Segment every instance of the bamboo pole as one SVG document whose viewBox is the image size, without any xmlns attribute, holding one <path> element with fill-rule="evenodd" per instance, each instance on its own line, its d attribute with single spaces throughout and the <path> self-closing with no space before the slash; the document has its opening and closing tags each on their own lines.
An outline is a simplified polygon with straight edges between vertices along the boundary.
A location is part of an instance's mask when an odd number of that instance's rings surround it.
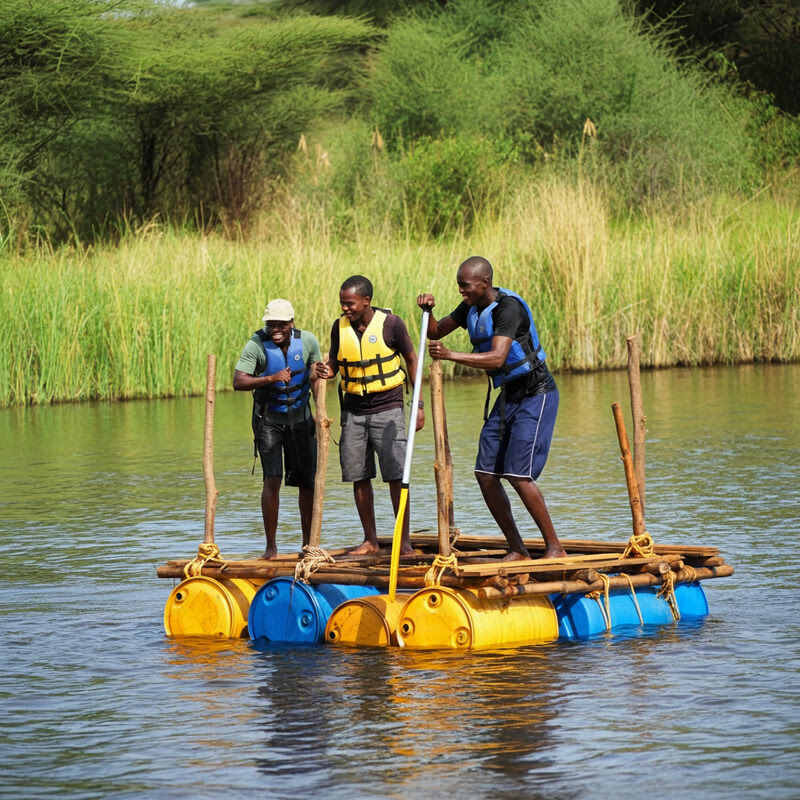
<svg viewBox="0 0 800 800">
<path fill-rule="evenodd" d="M 215 514 L 218 492 L 216 488 L 213 467 L 213 432 L 214 420 L 216 360 L 214 354 L 207 354 L 206 401 L 203 458 L 203 467 L 205 486 L 205 515 L 204 544 L 214 544 L 214 526 Z"/>
<path fill-rule="evenodd" d="M 454 515 L 453 465 L 452 456 L 449 440 L 446 405 L 444 402 L 444 393 L 443 395 L 442 410 L 443 430 L 445 450 L 446 477 L 447 499 L 449 525 L 451 534 L 454 533 L 455 524 Z"/>
<path fill-rule="evenodd" d="M 513 595 L 561 593 L 565 595 L 605 590 L 604 580 L 598 580 L 591 583 L 573 580 L 566 580 L 510 585 L 504 590 L 489 586 L 478 588 L 477 593 L 480 598 L 506 597 Z M 694 581 L 731 576 L 734 571 L 732 566 L 726 564 L 718 567 L 681 569 L 676 573 L 675 584 L 690 583 Z M 663 585 L 663 577 L 648 573 L 630 575 L 630 585 L 627 578 L 620 576 L 609 576 L 609 590 L 619 589 L 630 591 L 631 583 L 634 588 Z"/>
<path fill-rule="evenodd" d="M 641 536 L 645 531 L 645 526 L 633 464 L 621 409 L 619 404 L 615 402 L 612 406 L 613 415 L 615 420 L 625 474 L 633 521 L 633 530 L 634 536 Z"/>
<path fill-rule="evenodd" d="M 640 375 L 640 353 L 639 334 L 627 338 L 628 362 L 627 367 L 629 383 L 633 426 L 634 452 L 633 452 L 634 470 L 638 486 L 642 513 L 644 517 L 645 505 L 645 449 L 646 419 L 643 409 Z"/>
<path fill-rule="evenodd" d="M 327 417 L 326 408 L 326 399 L 327 381 L 321 379 L 314 382 L 313 386 L 316 414 L 317 462 L 315 478 L 309 545 L 315 547 L 320 547 L 322 518 L 330 435 L 330 428 L 331 420 Z"/>
<path fill-rule="evenodd" d="M 563 580 L 509 584 L 504 590 L 491 586 L 476 586 L 474 581 L 470 582 L 446 574 L 441 577 L 440 584 L 453 588 L 470 588 L 481 598 L 506 597 L 512 595 L 561 593 L 565 594 L 586 593 L 590 591 L 604 590 L 604 582 L 600 580 L 589 582 L 578 580 Z M 386 574 L 370 574 L 366 571 L 361 572 L 338 570 L 335 566 L 330 569 L 321 568 L 309 577 L 311 583 L 336 583 L 350 585 L 370 585 L 385 589 L 389 586 L 390 576 Z M 208 565 L 202 567 L 202 576 L 214 578 L 266 578 L 294 574 L 294 570 L 289 571 L 276 567 L 239 567 L 228 564 L 224 567 Z M 688 583 L 696 581 L 731 576 L 734 572 L 733 566 L 726 564 L 714 567 L 688 567 L 676 571 L 675 583 Z M 628 575 L 634 587 L 661 586 L 664 577 L 646 572 Z M 397 588 L 417 590 L 423 588 L 422 576 L 418 574 L 407 575 L 400 571 L 397 577 Z M 183 574 L 179 566 L 163 565 L 157 568 L 158 578 L 182 578 Z M 630 586 L 626 577 L 614 575 L 609 577 L 609 588 L 629 590 Z"/>
<path fill-rule="evenodd" d="M 430 369 L 430 389 L 432 413 L 434 432 L 435 456 L 434 469 L 437 498 L 437 514 L 439 555 L 450 556 L 450 521 L 451 509 L 447 502 L 450 495 L 448 481 L 448 471 L 446 447 L 446 432 L 444 414 L 443 387 L 441 363 L 437 360 L 433 360 Z"/>
</svg>

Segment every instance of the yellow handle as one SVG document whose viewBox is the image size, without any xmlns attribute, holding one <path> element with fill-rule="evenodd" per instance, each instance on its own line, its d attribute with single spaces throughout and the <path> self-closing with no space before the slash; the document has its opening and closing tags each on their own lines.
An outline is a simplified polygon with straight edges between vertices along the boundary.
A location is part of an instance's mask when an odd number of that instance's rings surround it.
<svg viewBox="0 0 800 800">
<path fill-rule="evenodd" d="M 393 535 L 392 552 L 390 566 L 389 597 L 390 601 L 394 601 L 396 593 L 399 565 L 400 547 L 401 543 L 403 526 L 406 510 L 408 494 L 408 486 L 402 486 Z"/>
</svg>

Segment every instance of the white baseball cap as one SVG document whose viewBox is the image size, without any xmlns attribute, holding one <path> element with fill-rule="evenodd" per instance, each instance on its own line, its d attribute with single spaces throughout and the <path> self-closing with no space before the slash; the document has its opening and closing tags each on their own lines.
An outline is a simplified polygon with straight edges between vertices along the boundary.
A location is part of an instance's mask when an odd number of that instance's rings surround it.
<svg viewBox="0 0 800 800">
<path fill-rule="evenodd" d="M 265 310 L 262 319 L 263 322 L 274 321 L 290 321 L 294 319 L 294 310 L 291 304 L 288 300 L 278 298 L 270 301 Z"/>
</svg>

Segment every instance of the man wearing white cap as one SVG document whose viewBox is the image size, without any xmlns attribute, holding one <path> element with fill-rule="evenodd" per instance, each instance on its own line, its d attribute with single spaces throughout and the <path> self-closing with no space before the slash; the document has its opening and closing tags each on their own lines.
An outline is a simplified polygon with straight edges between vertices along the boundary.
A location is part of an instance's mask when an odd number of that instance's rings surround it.
<svg viewBox="0 0 800 800">
<path fill-rule="evenodd" d="M 279 505 L 279 491 L 285 468 L 286 485 L 298 487 L 298 498 L 304 546 L 309 543 L 316 465 L 316 444 L 314 419 L 311 414 L 309 400 L 311 386 L 317 379 L 313 365 L 321 361 L 320 346 L 314 334 L 294 328 L 294 311 L 290 301 L 281 298 L 269 301 L 263 316 L 264 327 L 255 333 L 245 346 L 235 368 L 233 383 L 234 390 L 252 390 L 254 399 L 252 420 L 255 446 L 261 460 L 263 475 L 261 502 L 266 542 L 263 559 L 277 556 L 276 535 Z"/>
</svg>

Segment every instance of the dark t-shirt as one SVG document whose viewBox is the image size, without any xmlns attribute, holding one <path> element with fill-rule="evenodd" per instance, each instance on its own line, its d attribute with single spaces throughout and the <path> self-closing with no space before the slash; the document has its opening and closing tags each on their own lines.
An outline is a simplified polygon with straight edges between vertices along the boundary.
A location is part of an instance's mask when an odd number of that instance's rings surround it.
<svg viewBox="0 0 800 800">
<path fill-rule="evenodd" d="M 530 321 L 527 313 L 521 303 L 514 297 L 500 293 L 495 307 L 492 311 L 493 335 L 505 336 L 520 342 L 526 351 L 533 347 L 530 335 Z M 554 378 L 543 361 L 537 361 L 530 372 L 505 384 L 507 400 L 514 402 L 525 396 L 537 395 L 557 389 Z M 449 315 L 460 327 L 467 328 L 467 317 L 470 307 L 466 302 L 462 301 Z"/>
<path fill-rule="evenodd" d="M 357 415 L 370 414 L 394 408 L 402 407 L 404 386 L 402 384 L 385 391 L 358 395 L 343 393 L 343 409 Z M 383 337 L 388 347 L 407 358 L 413 353 L 413 346 L 405 324 L 401 318 L 389 312 L 383 324 Z M 340 370 L 337 356 L 339 349 L 339 321 L 335 320 L 331 329 L 330 346 L 330 361 L 334 371 Z M 361 335 L 354 325 L 353 330 L 360 340 Z"/>
</svg>

